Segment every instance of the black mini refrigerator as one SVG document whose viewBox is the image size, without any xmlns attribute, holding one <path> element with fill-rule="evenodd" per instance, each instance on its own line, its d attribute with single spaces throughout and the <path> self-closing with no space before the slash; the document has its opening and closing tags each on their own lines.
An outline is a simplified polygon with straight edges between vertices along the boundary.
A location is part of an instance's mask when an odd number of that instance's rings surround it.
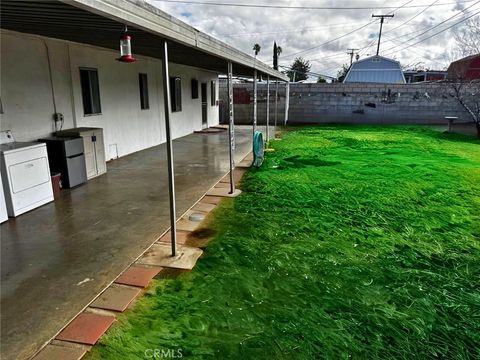
<svg viewBox="0 0 480 360">
<path fill-rule="evenodd" d="M 53 173 L 57 172 L 61 173 L 62 188 L 71 188 L 79 185 L 85 183 L 87 179 L 83 139 L 82 137 L 51 137 L 38 140 L 47 144 L 47 147 L 50 169 Z"/>
</svg>

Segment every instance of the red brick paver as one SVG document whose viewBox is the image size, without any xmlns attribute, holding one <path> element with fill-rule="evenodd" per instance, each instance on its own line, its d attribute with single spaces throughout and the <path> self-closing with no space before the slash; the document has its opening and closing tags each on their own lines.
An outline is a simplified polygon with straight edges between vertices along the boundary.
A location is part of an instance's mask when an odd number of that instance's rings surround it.
<svg viewBox="0 0 480 360">
<path fill-rule="evenodd" d="M 131 302 L 141 293 L 141 289 L 136 288 L 117 284 L 113 284 L 108 288 L 90 305 L 91 307 L 114 311 L 121 312 L 125 311 Z"/>
<path fill-rule="evenodd" d="M 52 345 L 48 345 L 43 349 L 31 360 L 80 360 L 85 354 L 87 350 L 79 348 L 74 348 Z"/>
<path fill-rule="evenodd" d="M 93 345 L 97 342 L 100 337 L 105 333 L 115 320 L 115 317 L 111 316 L 107 316 L 88 313 L 82 313 L 73 320 L 55 339 Z"/>
<path fill-rule="evenodd" d="M 151 268 L 140 267 L 136 266 L 132 266 L 119 277 L 115 282 L 117 283 L 144 288 L 147 287 L 150 282 L 162 269 L 161 267 Z"/>
</svg>

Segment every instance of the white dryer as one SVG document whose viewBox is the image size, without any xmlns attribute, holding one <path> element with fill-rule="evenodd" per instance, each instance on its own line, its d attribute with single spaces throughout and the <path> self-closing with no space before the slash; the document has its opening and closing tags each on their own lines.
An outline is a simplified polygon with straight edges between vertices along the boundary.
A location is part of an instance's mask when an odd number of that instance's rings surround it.
<svg viewBox="0 0 480 360">
<path fill-rule="evenodd" d="M 14 217 L 38 207 L 54 200 L 46 144 L 42 143 L 26 142 L 15 142 L 10 130 L 0 133 L 0 150 L 1 172 L 8 216 Z"/>
</svg>

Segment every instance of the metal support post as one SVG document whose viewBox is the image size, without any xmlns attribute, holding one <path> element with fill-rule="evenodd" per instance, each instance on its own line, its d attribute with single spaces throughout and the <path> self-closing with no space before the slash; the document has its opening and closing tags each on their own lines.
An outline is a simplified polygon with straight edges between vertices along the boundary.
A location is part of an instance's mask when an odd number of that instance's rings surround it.
<svg viewBox="0 0 480 360">
<path fill-rule="evenodd" d="M 254 73 L 254 80 L 253 84 L 254 90 L 254 95 L 253 114 L 253 127 L 252 146 L 253 144 L 253 137 L 256 131 L 257 123 L 257 71 L 255 68 Z"/>
<path fill-rule="evenodd" d="M 172 256 L 176 256 L 176 211 L 175 192 L 174 169 L 172 142 L 170 120 L 171 111 L 169 77 L 168 54 L 168 46 L 167 41 L 164 41 L 162 48 L 162 68 L 163 82 L 164 102 L 166 137 L 167 156 L 168 166 L 169 192 L 170 214 L 170 220 L 171 244 Z"/>
<path fill-rule="evenodd" d="M 275 85 L 275 112 L 274 123 L 275 131 L 276 131 L 278 115 L 278 80 L 276 80 Z"/>
<path fill-rule="evenodd" d="M 270 82 L 269 75 L 267 75 L 267 89 L 266 108 L 266 142 L 268 145 L 269 141 L 269 136 L 270 136 L 269 132 L 270 112 Z"/>
<path fill-rule="evenodd" d="M 228 61 L 228 69 L 227 84 L 228 88 L 229 110 L 229 144 L 230 166 L 230 194 L 235 194 L 234 171 L 234 151 L 235 147 L 234 124 L 234 110 L 233 87 L 233 65 L 231 61 Z"/>
<path fill-rule="evenodd" d="M 288 121 L 289 106 L 290 96 L 289 97 L 290 90 L 290 86 L 289 82 L 286 82 L 286 87 L 285 92 L 286 90 L 285 99 L 285 112 L 284 125 L 286 125 Z"/>
</svg>

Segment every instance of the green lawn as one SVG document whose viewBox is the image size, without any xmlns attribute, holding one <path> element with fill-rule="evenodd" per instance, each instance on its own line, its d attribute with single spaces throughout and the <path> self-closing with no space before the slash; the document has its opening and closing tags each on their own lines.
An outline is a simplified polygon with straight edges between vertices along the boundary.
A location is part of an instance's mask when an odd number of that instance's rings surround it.
<svg viewBox="0 0 480 360">
<path fill-rule="evenodd" d="M 421 127 L 324 126 L 287 129 L 282 141 L 273 141 L 274 152 L 268 154 L 262 169 L 248 171 L 242 182 L 243 195 L 234 200 L 225 200 L 215 213 L 215 219 L 211 225 L 217 233 L 193 271 L 170 280 L 157 280 L 148 295 L 120 320 L 91 352 L 89 359 L 143 359 L 145 349 L 180 350 L 184 358 L 253 359 L 480 359 L 480 141 L 459 135 L 445 134 Z"/>
</svg>

